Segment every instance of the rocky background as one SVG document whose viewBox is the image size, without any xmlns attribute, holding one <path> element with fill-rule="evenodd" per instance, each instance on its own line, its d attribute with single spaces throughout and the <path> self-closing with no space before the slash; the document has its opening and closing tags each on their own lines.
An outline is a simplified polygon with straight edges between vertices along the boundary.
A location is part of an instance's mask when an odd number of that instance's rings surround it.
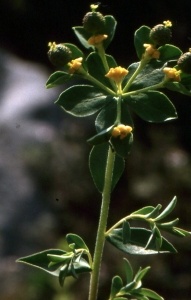
<svg viewBox="0 0 191 300">
<path fill-rule="evenodd" d="M 93 252 L 100 207 L 100 196 L 93 184 L 88 168 L 88 156 L 91 149 L 85 141 L 95 132 L 93 123 L 94 117 L 83 119 L 75 119 L 65 114 L 54 102 L 62 89 L 45 90 L 45 81 L 54 70 L 46 57 L 48 41 L 73 43 L 82 48 L 73 34 L 70 27 L 81 25 L 82 16 L 89 10 L 90 1 L 64 0 L 20 0 L 10 1 L 2 0 L 0 14 L 0 131 L 0 299 L 5 300 L 83 300 L 87 298 L 89 275 L 81 276 L 79 282 L 67 278 L 64 290 L 59 287 L 56 279 L 37 270 L 15 263 L 16 258 L 46 249 L 65 246 L 65 234 L 71 232 L 81 235 Z M 176 194 L 179 202 L 172 216 L 180 218 L 180 227 L 191 230 L 191 99 L 185 96 L 167 92 L 178 110 L 179 119 L 163 124 L 149 124 L 134 116 L 135 126 L 135 140 L 132 152 L 127 160 L 126 169 L 112 196 L 108 227 L 127 214 L 145 205 L 156 205 L 160 202 L 164 207 Z M 100 10 L 104 14 L 112 14 L 118 22 L 116 37 L 108 49 L 108 53 L 114 56 L 119 65 L 126 66 L 137 60 L 133 44 L 133 32 L 143 24 L 151 27 L 168 19 L 173 23 L 173 35 L 172 42 L 186 52 L 191 45 L 191 0 L 176 1 L 170 0 L 153 2 L 148 0 L 120 1 L 105 1 L 101 3 Z M 102 268 L 99 300 L 108 299 L 111 277 L 117 274 L 124 276 L 122 257 L 128 258 L 135 269 L 148 266 L 152 267 L 144 281 L 144 285 L 154 289 L 167 300 L 191 300 L 191 238 L 180 239 L 169 237 L 178 250 L 179 255 L 166 255 L 143 257 L 128 257 L 111 246 L 106 244 Z"/>
</svg>

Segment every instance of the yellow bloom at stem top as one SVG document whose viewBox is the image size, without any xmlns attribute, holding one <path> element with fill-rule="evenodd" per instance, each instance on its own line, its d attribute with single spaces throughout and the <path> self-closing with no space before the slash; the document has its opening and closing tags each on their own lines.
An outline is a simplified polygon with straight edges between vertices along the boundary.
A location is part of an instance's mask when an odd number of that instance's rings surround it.
<svg viewBox="0 0 191 300">
<path fill-rule="evenodd" d="M 172 22 L 168 20 L 167 21 L 163 21 L 164 26 L 167 27 L 172 27 Z"/>
<path fill-rule="evenodd" d="M 145 49 L 145 53 L 143 55 L 143 59 L 147 59 L 150 60 L 153 58 L 158 59 L 160 56 L 160 52 L 155 48 L 154 48 L 152 44 L 143 44 L 143 45 Z"/>
<path fill-rule="evenodd" d="M 88 42 L 88 44 L 93 46 L 100 43 L 108 37 L 108 35 L 104 34 L 100 34 L 98 35 L 94 35 L 89 38 L 87 42 Z"/>
<path fill-rule="evenodd" d="M 181 71 L 179 69 L 179 72 L 176 68 L 172 68 L 166 67 L 163 69 L 163 71 L 165 74 L 168 80 L 169 79 L 173 79 L 173 81 L 179 81 L 177 82 L 181 81 L 180 75 Z"/>
<path fill-rule="evenodd" d="M 70 67 L 68 72 L 70 73 L 68 74 L 72 74 L 74 73 L 81 67 L 83 58 L 82 57 L 78 57 L 80 58 L 77 58 L 68 63 L 69 68 Z"/>
<path fill-rule="evenodd" d="M 119 125 L 113 128 L 111 134 L 113 137 L 117 137 L 119 136 L 121 140 L 125 138 L 132 130 L 132 127 L 127 125 L 121 124 L 119 124 Z"/>
<path fill-rule="evenodd" d="M 120 67 L 122 66 L 117 66 L 119 67 L 112 68 L 111 67 L 109 71 L 105 76 L 108 78 L 112 79 L 118 84 L 120 84 L 125 76 L 130 72 L 124 68 Z"/>
</svg>

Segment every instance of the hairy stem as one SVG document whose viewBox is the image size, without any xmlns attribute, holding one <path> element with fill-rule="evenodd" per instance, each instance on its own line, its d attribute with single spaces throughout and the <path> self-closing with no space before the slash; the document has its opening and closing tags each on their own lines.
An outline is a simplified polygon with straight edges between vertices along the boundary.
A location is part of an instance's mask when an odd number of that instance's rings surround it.
<svg viewBox="0 0 191 300">
<path fill-rule="evenodd" d="M 105 179 L 104 188 L 102 196 L 102 203 L 100 217 L 98 229 L 93 262 L 93 269 L 91 277 L 90 286 L 89 296 L 89 300 L 96 300 L 97 298 L 98 287 L 99 281 L 99 276 L 102 257 L 103 250 L 105 239 L 105 234 L 107 222 L 109 207 L 110 200 L 111 186 L 113 171 L 114 162 L 115 158 L 115 153 L 113 153 L 111 147 L 109 147 L 107 162 L 105 175 Z"/>
</svg>

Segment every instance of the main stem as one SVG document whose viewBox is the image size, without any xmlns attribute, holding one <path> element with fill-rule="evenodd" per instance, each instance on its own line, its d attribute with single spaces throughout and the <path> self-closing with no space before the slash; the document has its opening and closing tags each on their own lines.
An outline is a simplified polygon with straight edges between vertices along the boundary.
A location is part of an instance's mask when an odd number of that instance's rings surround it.
<svg viewBox="0 0 191 300">
<path fill-rule="evenodd" d="M 105 179 L 104 188 L 102 196 L 102 203 L 100 217 L 98 229 L 94 255 L 93 262 L 93 269 L 91 277 L 90 286 L 89 296 L 89 300 L 96 300 L 97 298 L 98 287 L 99 281 L 99 277 L 101 262 L 104 245 L 105 239 L 105 234 L 107 222 L 109 207 L 111 190 L 111 186 L 113 171 L 114 162 L 115 158 L 115 154 L 112 150 L 110 146 L 109 148 L 107 162 L 105 175 Z"/>
</svg>

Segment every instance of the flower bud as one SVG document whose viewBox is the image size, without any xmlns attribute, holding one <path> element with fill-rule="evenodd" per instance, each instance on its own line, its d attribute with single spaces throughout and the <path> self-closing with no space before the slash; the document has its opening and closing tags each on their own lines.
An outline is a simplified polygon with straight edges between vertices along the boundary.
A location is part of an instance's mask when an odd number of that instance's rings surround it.
<svg viewBox="0 0 191 300">
<path fill-rule="evenodd" d="M 103 33 L 105 26 L 105 18 L 101 13 L 94 11 L 86 13 L 86 14 L 83 19 L 83 26 L 86 31 L 93 34 L 102 33 Z"/>
<path fill-rule="evenodd" d="M 154 43 L 155 45 L 160 46 L 164 45 L 170 42 L 171 36 L 172 38 L 172 33 L 169 27 L 172 25 L 170 21 L 164 21 L 164 26 L 163 24 L 159 24 L 152 28 L 150 32 L 150 38 Z"/>
<path fill-rule="evenodd" d="M 62 44 L 56 44 L 55 42 L 51 43 L 51 42 L 47 45 L 51 48 L 50 49 L 48 52 L 48 57 L 50 61 L 54 66 L 58 67 L 62 67 L 72 60 L 72 53 L 70 49 L 66 46 Z"/>
<path fill-rule="evenodd" d="M 177 63 L 180 70 L 185 73 L 191 74 L 191 52 L 187 52 L 183 54 L 182 54 L 179 59 Z"/>
</svg>

